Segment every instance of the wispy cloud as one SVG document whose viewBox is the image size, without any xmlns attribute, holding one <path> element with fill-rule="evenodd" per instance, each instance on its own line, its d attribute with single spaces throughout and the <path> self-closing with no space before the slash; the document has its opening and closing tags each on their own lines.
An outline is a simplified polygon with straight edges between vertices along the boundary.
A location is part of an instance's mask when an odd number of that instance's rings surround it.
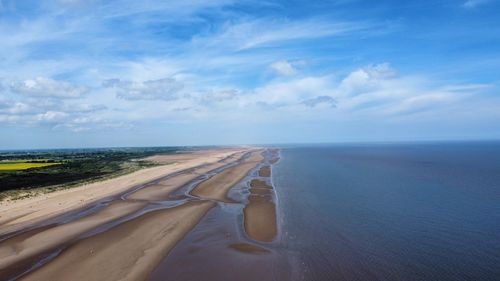
<svg viewBox="0 0 500 281">
<path fill-rule="evenodd" d="M 353 32 L 371 29 L 372 26 L 364 23 L 352 22 L 332 22 L 321 20 L 308 20 L 296 21 L 261 19 L 255 19 L 238 22 L 226 22 L 215 35 L 213 34 L 198 36 L 194 37 L 194 43 L 206 46 L 215 46 L 231 48 L 235 50 L 244 50 L 265 47 L 272 47 L 284 42 L 289 43 L 320 38 L 345 35 Z"/>
<path fill-rule="evenodd" d="M 271 64 L 270 67 L 272 69 L 278 74 L 281 75 L 286 75 L 288 76 L 296 74 L 296 70 L 294 66 L 289 62 L 285 60 L 281 60 L 283 61 L 278 61 Z"/>
<path fill-rule="evenodd" d="M 109 88 L 116 89 L 116 97 L 129 100 L 154 100 L 158 99 L 165 100 L 172 100 L 177 98 L 180 91 L 183 88 L 183 84 L 172 78 L 164 78 L 159 80 L 137 81 L 125 81 L 118 79 L 112 79 L 104 81 L 103 86 Z"/>
<path fill-rule="evenodd" d="M 403 120 L 415 123 L 427 118 L 438 123 L 442 115 L 464 121 L 472 105 L 488 113 L 489 122 L 496 118 L 498 76 L 492 70 L 497 70 L 498 36 L 493 31 L 477 29 L 482 18 L 489 18 L 484 22 L 492 26 L 499 20 L 489 17 L 487 9 L 478 9 L 459 19 L 429 18 L 423 23 L 418 15 L 426 12 L 427 5 L 413 5 L 414 9 L 398 9 L 399 1 L 382 8 L 370 9 L 372 2 L 339 1 L 312 4 L 306 1 L 292 5 L 279 1 L 194 0 L 158 2 L 153 5 L 147 1 L 58 0 L 29 2 L 4 0 L 0 4 L 0 123 L 15 126 L 39 127 L 44 129 L 85 133 L 101 130 L 125 131 L 136 126 L 153 131 L 161 124 L 172 126 L 204 124 L 209 120 L 220 124 L 254 122 L 263 126 L 270 120 L 287 125 L 310 122 L 366 122 Z M 487 0 L 464 0 L 457 4 L 469 9 L 496 2 Z M 446 16 L 450 6 L 435 4 L 435 15 Z M 470 65 L 487 61 L 474 69 Z M 455 22 L 452 26 L 442 22 Z"/>
<path fill-rule="evenodd" d="M 481 5 L 486 4 L 489 2 L 493 1 L 491 0 L 467 0 L 461 5 L 465 8 L 474 8 Z"/>
<path fill-rule="evenodd" d="M 40 77 L 36 77 L 38 78 L 14 82 L 12 83 L 10 88 L 12 92 L 36 97 L 43 97 L 66 98 L 76 98 L 80 97 L 89 91 L 88 87 L 74 85 L 65 81 L 59 81 L 48 78 Z"/>
</svg>

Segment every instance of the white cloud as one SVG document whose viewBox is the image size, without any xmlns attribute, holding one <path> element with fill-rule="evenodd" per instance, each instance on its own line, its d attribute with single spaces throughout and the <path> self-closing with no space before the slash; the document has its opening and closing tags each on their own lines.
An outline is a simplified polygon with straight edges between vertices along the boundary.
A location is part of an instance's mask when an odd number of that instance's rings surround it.
<svg viewBox="0 0 500 281">
<path fill-rule="evenodd" d="M 13 92 L 30 96 L 37 97 L 71 98 L 76 98 L 80 97 L 89 91 L 88 87 L 77 86 L 65 81 L 60 81 L 42 77 L 36 77 L 38 78 L 25 80 L 12 83 L 10 89 Z"/>
<path fill-rule="evenodd" d="M 237 89 L 223 89 L 213 90 L 214 89 L 203 92 L 197 95 L 200 97 L 200 101 L 205 104 L 211 104 L 215 102 L 221 102 L 233 100 L 237 98 L 242 95 L 241 91 Z"/>
<path fill-rule="evenodd" d="M 192 39 L 195 44 L 207 47 L 230 48 L 240 50 L 272 46 L 284 42 L 288 42 L 304 40 L 309 40 L 328 37 L 344 35 L 359 31 L 365 30 L 372 27 L 361 23 L 351 22 L 331 22 L 316 20 L 293 21 L 256 19 L 239 22 L 228 22 L 222 27 L 218 33 L 201 36 L 197 36 Z"/>
<path fill-rule="evenodd" d="M 474 8 L 480 5 L 486 4 L 487 3 L 492 1 L 490 0 L 467 0 L 461 5 L 465 8 Z"/>
<path fill-rule="evenodd" d="M 116 89 L 116 95 L 118 98 L 130 100 L 174 100 L 179 98 L 179 93 L 183 87 L 182 83 L 172 78 L 162 78 L 164 79 L 141 81 L 134 81 L 115 79 L 106 80 L 102 86 Z"/>
<path fill-rule="evenodd" d="M 25 103 L 19 102 L 17 102 L 14 104 L 6 110 L 3 111 L 5 113 L 13 114 L 17 115 L 29 113 L 33 112 L 34 108 L 32 106 Z M 2 110 L 0 110 L 1 113 Z"/>
<path fill-rule="evenodd" d="M 47 111 L 47 112 L 40 114 L 36 115 L 36 119 L 37 121 L 46 122 L 54 122 L 61 121 L 68 117 L 69 116 L 68 113 L 56 111 Z"/>
<path fill-rule="evenodd" d="M 343 79 L 340 86 L 344 94 L 351 95 L 356 95 L 364 92 L 376 90 L 379 85 L 380 87 L 380 81 L 385 79 L 389 79 L 395 77 L 396 73 L 390 66 L 387 62 L 382 64 L 370 65 L 371 66 L 364 67 L 350 73 L 347 77 Z"/>
<path fill-rule="evenodd" d="M 333 97 L 327 96 L 319 96 L 312 98 L 302 101 L 301 103 L 309 107 L 315 107 L 323 105 L 330 107 L 336 107 L 336 101 Z"/>
<path fill-rule="evenodd" d="M 272 69 L 278 74 L 280 75 L 291 76 L 295 74 L 296 74 L 297 71 L 296 70 L 292 64 L 285 60 L 281 60 L 283 61 L 278 61 L 271 64 L 270 67 Z"/>
</svg>

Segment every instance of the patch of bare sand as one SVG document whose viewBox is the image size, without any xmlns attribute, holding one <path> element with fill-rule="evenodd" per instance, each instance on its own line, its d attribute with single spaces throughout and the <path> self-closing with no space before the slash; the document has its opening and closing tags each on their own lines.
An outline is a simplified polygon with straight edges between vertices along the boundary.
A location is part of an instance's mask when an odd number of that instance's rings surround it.
<svg viewBox="0 0 500 281">
<path fill-rule="evenodd" d="M 262 247 L 260 247 L 256 245 L 245 243 L 233 243 L 235 244 L 230 244 L 228 247 L 233 249 L 237 251 L 248 253 L 265 253 L 270 252 L 269 250 Z"/>
<path fill-rule="evenodd" d="M 145 183 L 169 174 L 201 165 L 217 162 L 238 153 L 240 154 L 249 149 L 227 149 L 219 150 L 215 149 L 213 150 L 189 153 L 180 160 L 174 156 L 162 155 L 163 159 L 169 158 L 178 161 L 175 164 L 150 168 L 137 171 L 133 173 L 100 182 L 93 183 L 69 189 L 59 191 L 21 200 L 0 202 L 0 235 L 24 228 L 29 225 L 63 213 L 78 209 L 94 202 L 102 198 L 119 194 L 139 184 Z"/>
<path fill-rule="evenodd" d="M 277 234 L 277 222 L 276 207 L 272 197 L 273 187 L 265 181 L 257 179 L 252 179 L 250 183 L 250 194 L 248 198 L 248 202 L 243 211 L 244 215 L 244 227 L 245 231 L 252 239 L 264 242 L 269 242 L 273 241 Z M 264 166 L 259 169 L 259 176 L 264 177 L 270 177 L 271 173 L 271 166 Z M 273 157 L 277 157 L 278 150 L 270 150 Z"/>
<path fill-rule="evenodd" d="M 207 180 L 203 182 L 191 191 L 192 194 L 201 198 L 218 200 L 225 202 L 233 202 L 227 195 L 228 191 L 236 184 L 240 181 L 264 159 L 261 150 L 257 150 L 252 152 L 250 156 L 242 162 L 233 167 L 227 169 Z"/>
<path fill-rule="evenodd" d="M 267 188 L 251 188 L 250 190 L 251 194 L 260 195 L 271 195 L 272 193 L 273 192 L 269 189 Z"/>
<path fill-rule="evenodd" d="M 189 161 L 195 159 L 199 158 L 210 157 L 213 155 L 214 149 L 208 149 L 205 150 L 188 151 L 170 154 L 163 154 L 155 155 L 148 157 L 144 158 L 143 160 L 149 161 L 160 164 L 164 164 Z M 236 151 L 248 150 L 244 148 L 221 148 L 216 150 L 220 153 L 232 153 Z"/>
<path fill-rule="evenodd" d="M 40 230 L 36 230 L 25 235 L 15 236 L 12 238 L 0 242 L 0 276 L 8 276 L 26 266 L 33 258 L 53 248 L 68 242 L 82 234 L 99 226 L 120 218 L 139 210 L 147 204 L 139 202 L 118 201 L 93 214 L 71 222 L 51 227 L 44 227 Z"/>
<path fill-rule="evenodd" d="M 215 203 L 204 200 L 204 202 L 190 202 L 180 206 L 166 210 L 154 211 L 115 227 L 107 231 L 80 241 L 65 250 L 55 259 L 20 280 L 49 280 L 53 281 L 62 280 L 144 280 L 147 276 L 184 235 L 193 228 Z"/>
<path fill-rule="evenodd" d="M 277 233 L 276 210 L 275 205 L 270 196 L 250 195 L 249 198 L 249 202 L 244 209 L 244 227 L 246 232 L 252 239 L 265 242 L 271 242 L 276 237 Z"/>
<path fill-rule="evenodd" d="M 259 172 L 259 176 L 264 177 L 270 177 L 271 171 L 270 166 L 264 166 L 260 168 Z"/>
<path fill-rule="evenodd" d="M 250 183 L 250 186 L 254 188 L 265 188 L 272 189 L 272 186 L 268 185 L 265 181 L 257 179 L 252 179 Z"/>
<path fill-rule="evenodd" d="M 205 165 L 201 167 L 197 168 L 190 169 L 184 173 L 175 176 L 162 181 L 157 184 L 150 185 L 140 189 L 127 197 L 128 199 L 137 200 L 162 200 L 167 198 L 170 193 L 176 190 L 180 187 L 194 180 L 201 175 L 211 171 L 222 167 L 226 165 L 232 161 L 236 161 L 241 157 L 243 153 L 236 153 L 235 155 L 223 161 Z"/>
</svg>

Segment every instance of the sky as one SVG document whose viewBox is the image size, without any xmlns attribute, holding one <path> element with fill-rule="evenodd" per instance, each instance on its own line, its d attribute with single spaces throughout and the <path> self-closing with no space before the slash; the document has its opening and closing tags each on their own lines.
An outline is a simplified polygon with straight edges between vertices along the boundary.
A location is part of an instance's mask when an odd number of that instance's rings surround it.
<svg viewBox="0 0 500 281">
<path fill-rule="evenodd" d="M 500 139 L 500 0 L 373 1 L 347 0 L 306 1 L 208 0 L 159 1 L 113 0 L 0 0 L 0 149 L 80 147 L 200 145 L 341 142 Z"/>
</svg>

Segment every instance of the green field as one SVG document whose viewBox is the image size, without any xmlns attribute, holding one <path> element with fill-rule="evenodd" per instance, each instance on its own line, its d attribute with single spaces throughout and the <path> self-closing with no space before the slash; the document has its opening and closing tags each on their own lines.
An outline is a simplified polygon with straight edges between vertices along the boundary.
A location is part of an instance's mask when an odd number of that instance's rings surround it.
<svg viewBox="0 0 500 281">
<path fill-rule="evenodd" d="M 34 168 L 38 168 L 56 165 L 62 164 L 58 162 L 41 163 L 37 163 L 21 161 L 10 161 L 8 162 L 0 162 L 0 171 L 10 171 L 25 170 Z"/>
</svg>

